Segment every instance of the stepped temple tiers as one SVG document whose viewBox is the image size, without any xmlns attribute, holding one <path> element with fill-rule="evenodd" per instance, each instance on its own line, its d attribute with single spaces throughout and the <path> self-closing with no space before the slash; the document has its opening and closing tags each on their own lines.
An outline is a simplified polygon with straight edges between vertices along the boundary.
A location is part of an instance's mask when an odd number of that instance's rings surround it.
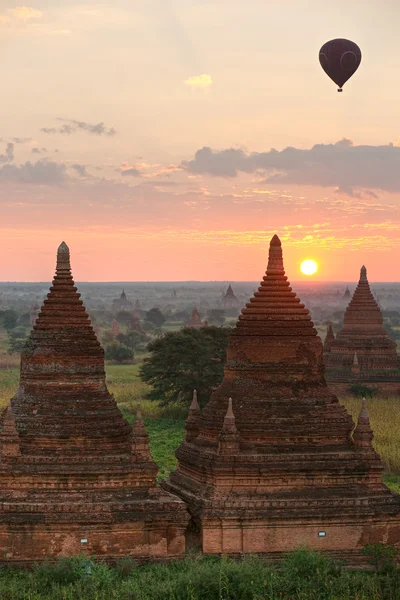
<svg viewBox="0 0 400 600">
<path fill-rule="evenodd" d="M 360 278 L 356 289 L 344 315 L 344 324 L 342 329 L 335 338 L 329 329 L 324 345 L 324 360 L 326 367 L 325 375 L 329 385 L 334 393 L 345 395 L 353 384 L 358 384 L 378 389 L 380 394 L 397 395 L 400 391 L 400 361 L 398 356 L 395 342 L 389 338 L 388 334 L 384 328 L 381 311 L 370 289 L 365 266 L 360 271 Z"/>
<path fill-rule="evenodd" d="M 189 529 L 194 536 L 198 536 L 205 553 L 279 553 L 303 546 L 336 553 L 343 558 L 358 557 L 361 549 L 368 543 L 400 544 L 400 497 L 391 493 L 381 482 L 382 463 L 372 446 L 372 434 L 366 407 L 362 409 L 357 426 L 327 386 L 324 377 L 323 348 L 308 312 L 292 290 L 285 274 L 280 239 L 275 235 L 271 241 L 267 271 L 257 291 L 243 310 L 229 341 L 224 379 L 201 413 L 195 397 L 187 421 L 185 439 L 177 451 L 178 467 L 164 484 L 165 489 L 176 494 L 187 503 L 192 519 Z"/>
<path fill-rule="evenodd" d="M 116 299 L 114 299 L 112 303 L 113 309 L 115 311 L 128 311 L 132 310 L 133 306 L 132 302 L 128 300 L 124 289 L 121 294 L 120 298 Z"/>
<path fill-rule="evenodd" d="M 63 242 L 58 250 L 56 275 L 27 344 L 21 355 L 20 388 L 1 416 L 0 433 L 0 538 L 1 560 L 23 563 L 63 555 L 75 555 L 81 552 L 112 558 L 128 555 L 139 558 L 167 558 L 181 555 L 185 549 L 185 530 L 189 519 L 184 503 L 156 485 L 157 468 L 150 455 L 147 435 L 139 413 L 132 428 L 121 414 L 105 384 L 104 353 L 96 337 L 71 275 L 68 247 Z"/>
</svg>

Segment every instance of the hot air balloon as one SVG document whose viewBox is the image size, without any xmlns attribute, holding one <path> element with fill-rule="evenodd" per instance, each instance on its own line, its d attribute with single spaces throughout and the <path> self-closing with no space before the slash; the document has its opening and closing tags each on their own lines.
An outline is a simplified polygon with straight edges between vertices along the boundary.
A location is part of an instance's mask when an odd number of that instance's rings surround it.
<svg viewBox="0 0 400 600">
<path fill-rule="evenodd" d="M 334 39 L 324 44 L 321 48 L 319 54 L 319 60 L 322 67 L 326 73 L 339 87 L 338 92 L 343 92 L 342 88 L 344 84 L 355 72 L 358 68 L 361 62 L 361 50 L 354 42 L 344 39 Z"/>
</svg>

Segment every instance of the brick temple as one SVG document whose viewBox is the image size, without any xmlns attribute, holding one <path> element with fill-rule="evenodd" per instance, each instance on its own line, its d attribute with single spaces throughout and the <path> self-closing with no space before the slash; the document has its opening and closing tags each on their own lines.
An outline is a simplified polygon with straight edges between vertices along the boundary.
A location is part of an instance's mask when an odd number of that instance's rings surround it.
<svg viewBox="0 0 400 600">
<path fill-rule="evenodd" d="M 157 468 L 149 452 L 148 438 L 139 413 L 132 428 L 123 417 L 105 385 L 104 353 L 96 337 L 71 275 L 68 247 L 63 242 L 58 250 L 56 275 L 21 357 L 20 384 L 18 391 L 2 415 L 0 429 L 0 539 L 1 559 L 20 563 L 83 552 L 112 559 L 129 555 L 139 559 L 177 557 L 185 551 L 185 530 L 189 518 L 184 503 L 156 485 Z"/>
<path fill-rule="evenodd" d="M 205 326 L 205 322 L 202 322 L 201 317 L 196 306 L 193 309 L 191 316 L 189 320 L 186 325 L 186 327 L 191 328 L 200 328 Z"/>
<path fill-rule="evenodd" d="M 388 334 L 383 325 L 383 318 L 380 308 L 371 291 L 367 277 L 367 271 L 364 265 L 361 269 L 359 282 L 344 315 L 344 325 L 335 338 L 333 331 L 329 328 L 324 345 L 324 359 L 326 367 L 326 378 L 332 390 L 336 393 L 345 395 L 353 384 L 358 384 L 377 389 L 380 394 L 395 395 L 400 394 L 400 362 L 395 342 L 389 338 Z"/>
<path fill-rule="evenodd" d="M 257 291 L 243 310 L 229 341 L 224 379 L 201 413 L 195 397 L 186 423 L 185 440 L 177 451 L 178 468 L 164 484 L 166 490 L 176 494 L 187 503 L 192 518 L 189 530 L 206 553 L 262 553 L 277 554 L 303 546 L 338 554 L 341 558 L 356 558 L 365 544 L 385 542 L 400 545 L 400 497 L 391 493 L 381 481 L 382 463 L 372 446 L 372 434 L 365 402 L 361 411 L 357 426 L 325 382 L 322 343 L 304 306 L 291 288 L 284 271 L 280 239 L 275 235 L 271 241 L 267 271 Z"/>
</svg>

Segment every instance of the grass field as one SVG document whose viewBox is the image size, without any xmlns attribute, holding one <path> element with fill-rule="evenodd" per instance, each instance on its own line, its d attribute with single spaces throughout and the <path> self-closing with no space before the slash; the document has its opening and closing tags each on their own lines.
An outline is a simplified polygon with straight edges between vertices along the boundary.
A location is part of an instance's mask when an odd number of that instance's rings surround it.
<svg viewBox="0 0 400 600">
<path fill-rule="evenodd" d="M 151 452 L 160 469 L 159 477 L 166 477 L 176 464 L 174 452 L 183 439 L 184 427 L 184 422 L 187 412 L 184 408 L 176 408 L 164 409 L 156 403 L 145 398 L 149 386 L 139 380 L 139 365 L 107 365 L 106 370 L 108 387 L 128 421 L 132 423 L 138 406 L 140 404 L 150 439 Z M 375 437 L 374 442 L 375 447 L 384 461 L 386 472 L 384 478 L 387 485 L 395 491 L 400 492 L 400 398 L 385 399 L 373 398 L 368 401 L 368 408 Z M 0 408 L 6 404 L 15 392 L 18 386 L 19 373 L 17 369 L 0 370 Z M 356 422 L 360 407 L 361 401 L 352 397 L 341 400 Z"/>
<path fill-rule="evenodd" d="M 240 560 L 192 555 L 182 560 L 167 564 L 149 564 L 137 567 L 131 559 L 121 559 L 113 569 L 101 562 L 93 561 L 82 556 L 61 560 L 53 565 L 45 564 L 34 567 L 31 572 L 3 569 L 0 573 L 0 600 L 320 600 L 400 600 L 400 571 L 391 563 L 387 564 L 385 571 L 372 572 L 345 570 L 339 563 L 315 553 L 300 550 L 288 554 L 278 568 L 262 558 L 247 556 Z"/>
</svg>

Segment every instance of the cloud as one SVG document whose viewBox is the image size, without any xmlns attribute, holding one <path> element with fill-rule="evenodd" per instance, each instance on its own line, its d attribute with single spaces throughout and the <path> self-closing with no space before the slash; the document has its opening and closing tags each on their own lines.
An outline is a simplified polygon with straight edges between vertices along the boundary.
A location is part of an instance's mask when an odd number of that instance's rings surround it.
<svg viewBox="0 0 400 600">
<path fill-rule="evenodd" d="M 13 9 L 9 9 L 9 11 L 15 18 L 26 21 L 28 20 L 41 18 L 43 13 L 39 10 L 31 7 L 19 6 Z"/>
<path fill-rule="evenodd" d="M 80 177 L 85 177 L 87 174 L 86 167 L 85 165 L 77 164 L 73 164 L 72 167 Z"/>
<path fill-rule="evenodd" d="M 115 136 L 117 132 L 114 127 L 109 128 L 105 126 L 103 122 L 95 124 L 90 124 L 82 121 L 59 118 L 57 120 L 65 122 L 61 127 L 47 127 L 41 128 L 42 133 L 53 134 L 70 135 L 81 131 L 85 131 L 91 134 L 99 136 L 103 135 L 109 137 Z"/>
<path fill-rule="evenodd" d="M 66 177 L 66 168 L 64 164 L 48 161 L 38 161 L 34 163 L 28 161 L 23 164 L 17 165 L 6 164 L 0 167 L 0 181 L 20 182 L 32 184 L 53 185 L 59 185 L 65 181 Z"/>
<path fill-rule="evenodd" d="M 353 194 L 355 189 L 378 190 L 394 192 L 400 191 L 400 148 L 392 144 L 378 146 L 354 145 L 351 140 L 344 139 L 334 144 L 318 144 L 308 149 L 300 149 L 293 147 L 288 147 L 281 151 L 273 149 L 266 152 L 257 152 L 249 153 L 241 149 L 232 148 L 216 151 L 208 147 L 204 147 L 196 152 L 194 159 L 182 162 L 182 167 L 191 173 L 208 174 L 224 177 L 236 177 L 240 172 L 251 173 L 260 172 L 265 178 L 264 184 L 286 184 L 311 185 L 336 188 L 344 193 Z"/>
<path fill-rule="evenodd" d="M 0 163 L 5 163 L 12 162 L 14 159 L 14 144 L 10 142 L 8 142 L 6 147 L 5 154 L 0 155 Z"/>
<path fill-rule="evenodd" d="M 141 171 L 133 167 L 129 167 L 131 168 L 126 168 L 121 170 L 120 172 L 122 176 L 133 176 L 137 177 L 141 176 Z"/>
<path fill-rule="evenodd" d="M 207 89 L 211 87 L 212 83 L 212 77 L 208 74 L 204 74 L 197 76 L 192 76 L 185 80 L 183 83 L 192 89 Z"/>
<path fill-rule="evenodd" d="M 33 154 L 37 154 L 46 153 L 47 151 L 47 149 L 45 148 L 33 147 L 31 150 L 31 151 Z"/>
</svg>

